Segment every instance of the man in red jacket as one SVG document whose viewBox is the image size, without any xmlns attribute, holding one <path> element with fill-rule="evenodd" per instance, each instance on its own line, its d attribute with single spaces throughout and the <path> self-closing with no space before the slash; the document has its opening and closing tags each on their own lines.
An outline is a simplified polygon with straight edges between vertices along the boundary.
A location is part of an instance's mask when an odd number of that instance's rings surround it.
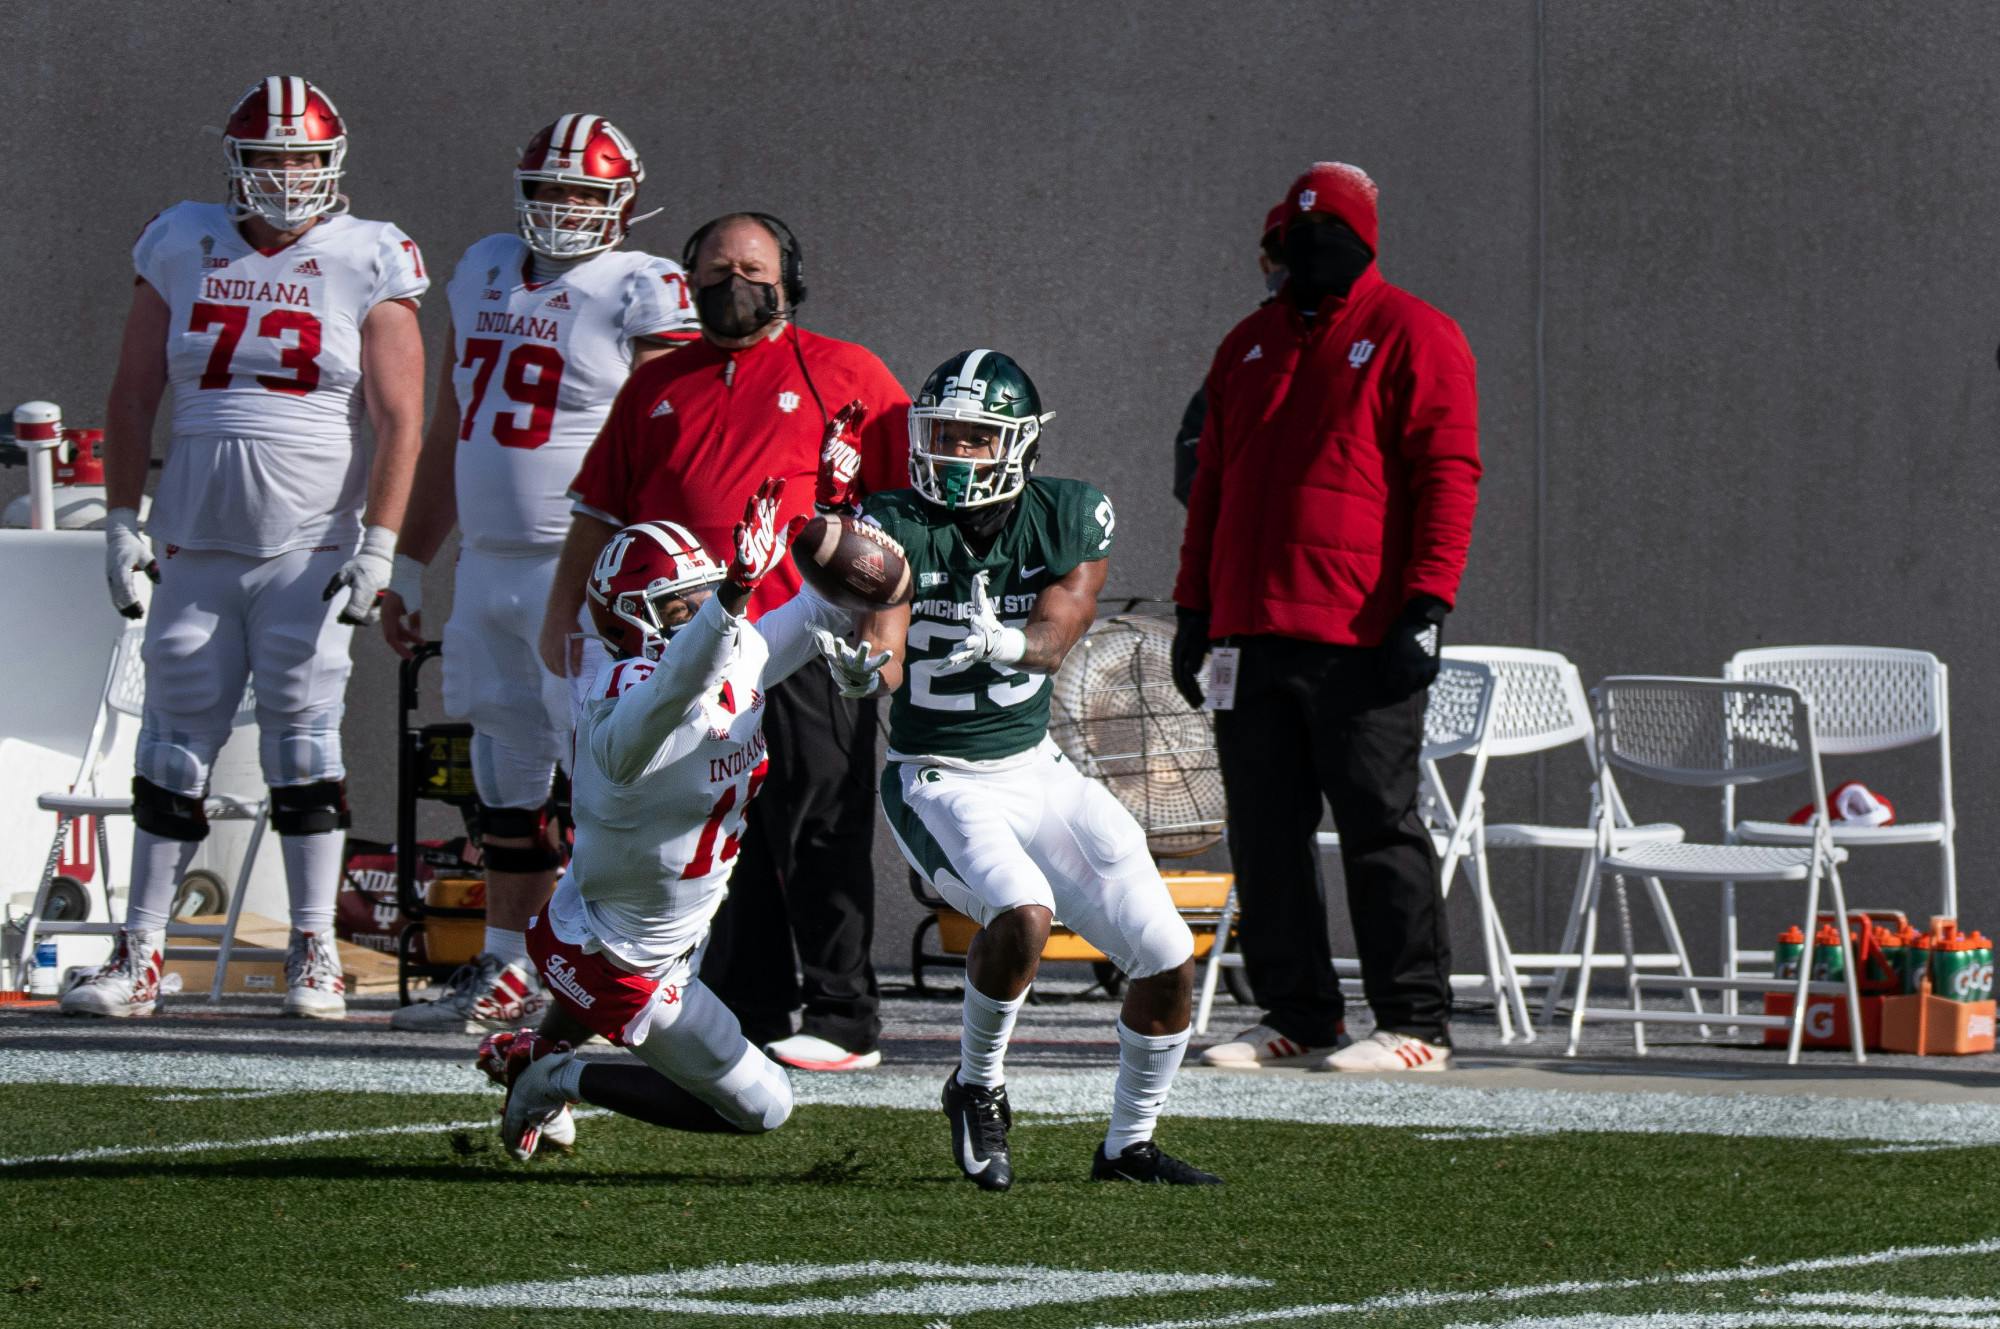
<svg viewBox="0 0 2000 1329">
<path fill-rule="evenodd" d="M 1377 188 L 1363 171 L 1343 163 L 1317 163 L 1294 183 L 1285 203 L 1286 286 L 1223 339 L 1207 378 L 1208 403 L 1176 586 L 1175 684 L 1192 705 L 1204 702 L 1197 671 L 1213 647 L 1210 687 L 1242 916 L 1242 952 L 1263 1019 L 1203 1058 L 1215 1065 L 1305 1064 L 1328 1070 L 1439 1070 L 1449 1061 L 1450 957 L 1434 847 L 1417 809 L 1426 690 L 1437 674 L 1440 628 L 1454 601 L 1469 545 L 1479 474 L 1474 357 L 1451 318 L 1384 280 L 1377 269 Z M 1376 1033 L 1350 1047 L 1326 932 L 1314 841 L 1324 795 L 1339 832 L 1349 905 Z"/>
<path fill-rule="evenodd" d="M 907 395 L 880 359 L 863 347 L 800 329 L 792 317 L 805 292 L 798 242 L 780 220 L 757 212 L 718 217 L 691 236 L 682 255 L 701 326 L 702 341 L 637 369 L 619 393 L 572 486 L 573 512 L 540 641 L 544 662 L 558 674 L 574 670 L 570 647 L 588 571 L 620 527 L 659 517 L 681 522 L 719 559 L 728 553 L 742 498 L 766 475 L 788 478 L 777 526 L 811 510 L 823 439 L 859 449 L 859 493 L 907 487 Z M 824 671 L 806 671 L 771 689 L 764 699 L 770 773 L 748 815 L 731 892 L 714 924 L 701 976 L 738 1017 L 748 1037 L 787 1065 L 810 1070 L 862 1069 L 879 1063 L 879 996 L 871 963 L 876 740 L 874 702 L 842 699 Z M 786 561 L 760 583 L 748 606 L 753 620 L 787 600 L 800 588 L 799 573 Z M 790 1015 L 803 999 L 802 1028 L 794 1035 Z M 804 991 L 794 975 L 794 943 Z"/>
</svg>

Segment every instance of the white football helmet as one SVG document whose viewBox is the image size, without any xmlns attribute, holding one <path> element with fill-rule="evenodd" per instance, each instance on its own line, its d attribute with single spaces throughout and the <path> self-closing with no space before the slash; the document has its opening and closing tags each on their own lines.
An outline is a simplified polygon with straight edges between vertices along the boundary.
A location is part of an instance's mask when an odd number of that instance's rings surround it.
<svg viewBox="0 0 2000 1329">
<path fill-rule="evenodd" d="M 345 212 L 348 200 L 337 189 L 343 174 L 347 140 L 342 119 L 327 94 L 299 76 L 272 76 L 252 85 L 238 101 L 222 133 L 229 189 L 228 208 L 234 221 L 255 215 L 280 231 L 295 231 L 320 216 Z M 265 152 L 310 153 L 320 160 L 316 167 L 265 167 L 248 164 L 246 155 Z"/>
</svg>

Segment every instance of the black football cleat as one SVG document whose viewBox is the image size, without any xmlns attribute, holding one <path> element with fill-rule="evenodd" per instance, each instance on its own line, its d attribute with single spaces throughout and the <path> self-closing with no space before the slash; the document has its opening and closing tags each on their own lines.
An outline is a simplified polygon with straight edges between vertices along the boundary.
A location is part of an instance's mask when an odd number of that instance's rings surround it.
<svg viewBox="0 0 2000 1329">
<path fill-rule="evenodd" d="M 1146 1140 L 1129 1146 L 1114 1160 L 1107 1157 L 1102 1142 L 1098 1145 L 1092 1164 L 1091 1177 L 1092 1181 L 1122 1181 L 1151 1184 L 1184 1185 L 1222 1185 L 1223 1179 L 1162 1151 L 1154 1141 Z"/>
<path fill-rule="evenodd" d="M 955 1068 L 946 1080 L 941 1103 L 951 1125 L 953 1149 L 956 1160 L 964 1174 L 983 1190 L 1004 1191 L 1011 1187 L 1012 1175 L 1007 1136 L 1011 1123 L 1011 1109 L 1004 1087 L 965 1086 L 959 1083 Z"/>
</svg>

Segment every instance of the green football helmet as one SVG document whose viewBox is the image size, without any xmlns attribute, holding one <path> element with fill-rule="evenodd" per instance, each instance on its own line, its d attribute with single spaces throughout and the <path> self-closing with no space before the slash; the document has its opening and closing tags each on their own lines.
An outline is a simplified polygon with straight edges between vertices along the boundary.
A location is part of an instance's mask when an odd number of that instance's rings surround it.
<svg viewBox="0 0 2000 1329">
<path fill-rule="evenodd" d="M 1021 493 L 1035 464 L 1041 429 L 1055 414 L 1042 412 L 1039 395 L 1032 381 L 1008 355 L 988 349 L 973 349 L 952 356 L 929 375 L 909 413 L 911 484 L 930 502 L 956 511 L 1009 502 Z M 947 437 L 963 441 L 970 437 L 984 438 L 993 434 L 991 456 L 981 457 L 947 446 Z"/>
</svg>

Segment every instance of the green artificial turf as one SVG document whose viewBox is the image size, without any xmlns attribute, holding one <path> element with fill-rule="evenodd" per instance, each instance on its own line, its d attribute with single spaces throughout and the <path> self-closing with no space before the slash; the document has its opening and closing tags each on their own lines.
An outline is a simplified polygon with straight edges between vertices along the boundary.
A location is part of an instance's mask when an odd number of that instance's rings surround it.
<svg viewBox="0 0 2000 1329">
<path fill-rule="evenodd" d="M 1084 1180 L 1099 1128 L 1085 1122 L 1016 1123 L 1016 1189 L 985 1195 L 957 1176 L 938 1114 L 808 1107 L 770 1137 L 676 1135 L 613 1117 L 581 1121 L 577 1153 L 514 1164 L 485 1127 L 192 1153 L 164 1152 L 0 1167 L 0 1325 L 78 1325 L 672 1325 L 686 1329 L 811 1324 L 1087 1327 L 1213 1317 L 1424 1290 L 1462 1292 L 1562 1281 L 1635 1278 L 2000 1236 L 1992 1178 L 2000 1149 L 1863 1156 L 1838 1143 L 1664 1135 L 1553 1134 L 1508 1139 L 1430 1140 L 1413 1130 L 1176 1120 L 1161 1135 L 1167 1147 L 1228 1178 L 1221 1190 L 1094 1185 Z M 950 1316 L 751 1317 L 679 1311 L 419 1305 L 404 1298 L 438 1289 L 701 1268 L 727 1262 L 844 1264 L 866 1260 L 1248 1275 L 1270 1283 Z M 314 1094 L 166 1103 L 159 1090 L 0 1085 L 0 1157 L 492 1118 L 496 1097 Z M 1734 1281 L 1319 1313 L 1277 1323 L 1440 1326 L 1594 1314 L 1775 1312 L 1818 1288 L 1919 1297 L 1993 1297 L 2000 1285 L 2000 1252 Z M 768 1303 L 869 1290 L 882 1279 L 705 1295 Z"/>
</svg>

